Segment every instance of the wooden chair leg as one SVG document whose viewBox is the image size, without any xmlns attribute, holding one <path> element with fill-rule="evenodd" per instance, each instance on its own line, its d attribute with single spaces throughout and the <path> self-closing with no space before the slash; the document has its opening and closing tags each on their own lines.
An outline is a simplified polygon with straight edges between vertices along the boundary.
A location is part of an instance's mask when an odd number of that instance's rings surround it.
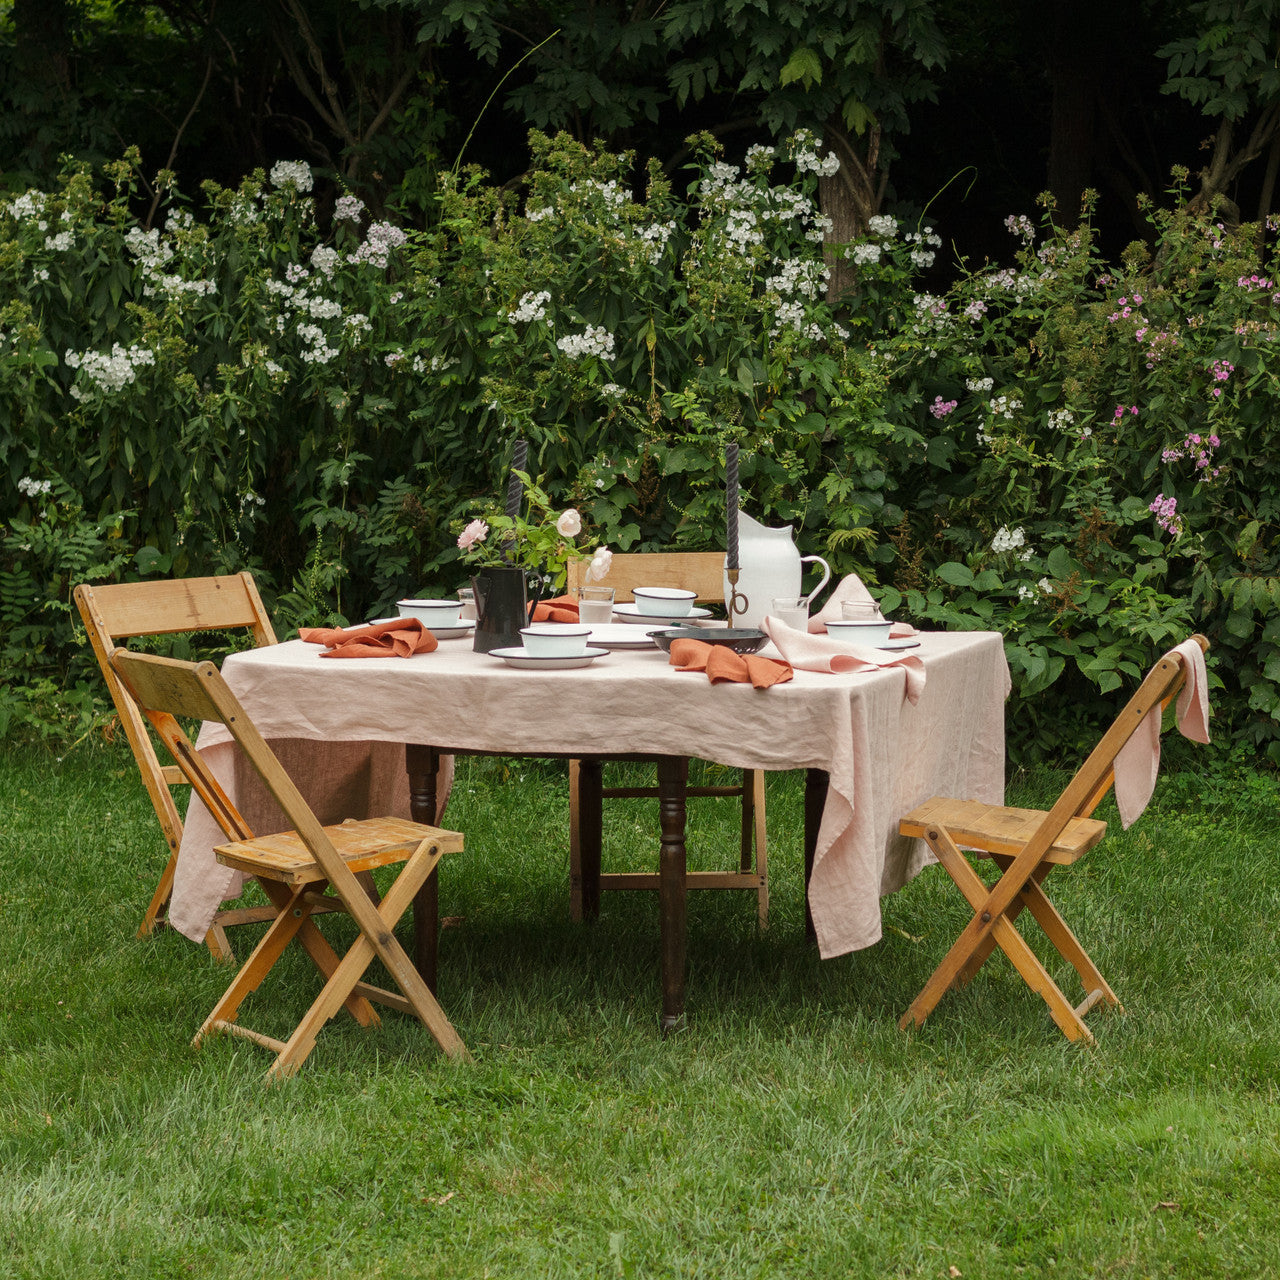
<svg viewBox="0 0 1280 1280">
<path fill-rule="evenodd" d="M 1068 1038 L 1093 1043 L 1093 1038 L 1077 1012 L 1070 1004 L 1005 914 L 993 923 L 991 933 L 1027 984 L 1044 999 L 1055 1022 Z M 912 1024 L 922 1025 L 961 970 L 982 944 L 982 938 L 966 952 L 962 934 L 899 1022 L 903 1030 Z M 938 828 L 926 832 L 925 837 L 941 863 L 974 910 L 981 910 L 991 892 L 944 829 Z"/>
<path fill-rule="evenodd" d="M 205 943 L 214 959 L 220 963 L 229 964 L 234 962 L 234 953 L 223 927 L 215 922 L 205 935 Z"/>
<path fill-rule="evenodd" d="M 581 820 L 580 779 L 580 762 L 572 758 L 569 762 L 569 806 L 570 812 L 569 853 L 570 903 L 571 920 L 579 923 L 583 917 L 582 873 L 580 824 Z"/>
<path fill-rule="evenodd" d="M 167 913 L 167 908 L 171 894 L 176 869 L 177 851 L 172 850 L 135 937 L 141 938 L 150 934 L 159 924 L 163 923 L 162 913 Z M 215 958 L 220 958 L 215 951 Z"/>
<path fill-rule="evenodd" d="M 197 1048 L 210 1031 L 224 1029 L 223 1024 L 235 1023 L 242 1001 L 256 989 L 309 917 L 309 910 L 303 901 L 308 887 L 302 886 L 292 893 L 242 967 L 193 1038 L 192 1044 Z"/>
<path fill-rule="evenodd" d="M 456 1060 L 470 1057 L 465 1046 L 395 937 L 393 928 L 424 881 L 435 868 L 441 855 L 424 843 L 405 865 L 377 910 L 382 925 L 373 939 L 362 930 L 268 1071 L 269 1080 L 295 1074 L 314 1046 L 316 1036 L 353 990 L 373 958 L 377 954 L 413 1010 L 447 1056 Z"/>
<path fill-rule="evenodd" d="M 767 860 L 767 844 L 765 790 L 765 775 L 763 771 L 752 771 L 752 782 L 755 870 L 760 879 L 757 895 L 758 927 L 763 933 L 768 927 L 769 894 Z"/>
<path fill-rule="evenodd" d="M 1039 885 L 1029 882 L 1023 893 L 1027 908 L 1063 958 L 1075 969 L 1087 994 L 1100 993 L 1097 998 L 1123 1012 L 1118 998 Z"/>
<path fill-rule="evenodd" d="M 969 984 L 986 961 L 998 946 L 994 937 L 989 934 L 979 945 L 958 974 L 953 985 L 959 989 Z M 1015 923 L 1024 906 L 1024 899 L 1020 896 L 1014 900 L 1006 914 L 1006 918 Z M 1032 873 L 1031 881 L 1042 882 L 1052 868 L 1052 864 L 1044 863 Z M 1002 860 L 997 854 L 994 859 L 1002 872 L 1011 864 L 1012 858 Z"/>
</svg>

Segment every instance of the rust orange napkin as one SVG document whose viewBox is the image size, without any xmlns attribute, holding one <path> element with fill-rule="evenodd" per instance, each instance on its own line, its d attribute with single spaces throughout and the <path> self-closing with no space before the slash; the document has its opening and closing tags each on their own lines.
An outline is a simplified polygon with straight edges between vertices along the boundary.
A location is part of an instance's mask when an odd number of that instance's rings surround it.
<svg viewBox="0 0 1280 1280">
<path fill-rule="evenodd" d="M 678 639 L 671 644 L 669 663 L 684 671 L 704 671 L 712 684 L 725 682 L 750 683 L 758 690 L 793 679 L 793 671 L 790 663 L 752 655 L 741 655 L 724 645 L 714 645 L 698 640 Z"/>
<path fill-rule="evenodd" d="M 546 601 L 539 602 L 535 607 L 533 622 L 547 622 L 576 623 L 580 621 L 577 602 L 571 596 L 559 596 Z"/>
<path fill-rule="evenodd" d="M 298 637 L 305 642 L 325 645 L 325 652 L 319 656 L 332 658 L 403 657 L 434 651 L 438 645 L 437 639 L 417 618 L 400 618 L 356 628 L 301 628 Z"/>
</svg>

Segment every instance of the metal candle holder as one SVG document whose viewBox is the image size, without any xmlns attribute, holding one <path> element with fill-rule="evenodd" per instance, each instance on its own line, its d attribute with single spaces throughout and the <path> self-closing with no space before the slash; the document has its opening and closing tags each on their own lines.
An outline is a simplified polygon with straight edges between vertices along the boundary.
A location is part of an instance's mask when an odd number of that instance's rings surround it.
<svg viewBox="0 0 1280 1280">
<path fill-rule="evenodd" d="M 726 575 L 730 585 L 730 595 L 726 603 L 729 627 L 733 628 L 735 614 L 744 614 L 749 606 L 749 598 L 737 590 L 737 586 L 740 570 L 736 568 L 726 569 Z"/>
</svg>

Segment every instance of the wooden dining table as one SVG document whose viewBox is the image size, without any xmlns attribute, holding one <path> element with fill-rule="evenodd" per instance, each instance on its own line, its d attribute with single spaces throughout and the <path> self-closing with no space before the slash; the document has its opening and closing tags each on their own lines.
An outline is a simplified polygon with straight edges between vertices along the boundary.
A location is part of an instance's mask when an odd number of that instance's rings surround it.
<svg viewBox="0 0 1280 1280">
<path fill-rule="evenodd" d="M 920 633 L 918 650 L 926 679 L 916 702 L 909 701 L 901 667 L 837 674 L 797 669 L 793 680 L 761 691 L 744 684 L 711 684 L 703 673 L 678 671 L 658 649 L 612 651 L 582 669 L 525 671 L 473 650 L 469 639 L 442 641 L 436 651 L 407 658 L 326 659 L 318 646 L 295 641 L 229 656 L 223 676 L 325 823 L 370 813 L 396 813 L 429 822 L 442 820 L 455 753 L 577 758 L 585 761 L 584 869 L 588 882 L 599 858 L 598 799 L 593 795 L 594 761 L 626 757 L 657 761 L 662 1025 L 670 1029 L 683 1018 L 686 977 L 684 798 L 690 757 L 748 770 L 807 770 L 807 903 L 820 952 L 826 958 L 869 946 L 881 937 L 880 897 L 904 886 L 932 858 L 922 843 L 897 836 L 899 818 L 932 794 L 951 794 L 1001 804 L 1004 785 L 1004 705 L 1010 682 L 1001 636 L 993 632 Z M 193 800 L 185 826 L 170 910 L 170 924 L 198 942 L 222 900 L 240 893 L 241 877 L 217 863 L 211 849 L 222 839 L 204 807 Z M 220 726 L 204 726 L 197 745 L 253 829 L 260 834 L 283 828 L 283 819 Z M 434 981 L 435 880 L 415 905 L 416 953 L 428 979 Z"/>
</svg>

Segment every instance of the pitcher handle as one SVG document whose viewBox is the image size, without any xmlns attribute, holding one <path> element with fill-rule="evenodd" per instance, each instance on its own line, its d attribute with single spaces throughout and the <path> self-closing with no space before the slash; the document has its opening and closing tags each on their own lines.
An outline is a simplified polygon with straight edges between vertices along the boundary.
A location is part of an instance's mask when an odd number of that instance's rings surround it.
<svg viewBox="0 0 1280 1280">
<path fill-rule="evenodd" d="M 806 606 L 820 593 L 827 584 L 831 576 L 831 568 L 821 556 L 801 556 L 801 564 L 810 563 L 816 563 L 822 565 L 823 575 L 817 587 L 805 597 Z"/>
</svg>

